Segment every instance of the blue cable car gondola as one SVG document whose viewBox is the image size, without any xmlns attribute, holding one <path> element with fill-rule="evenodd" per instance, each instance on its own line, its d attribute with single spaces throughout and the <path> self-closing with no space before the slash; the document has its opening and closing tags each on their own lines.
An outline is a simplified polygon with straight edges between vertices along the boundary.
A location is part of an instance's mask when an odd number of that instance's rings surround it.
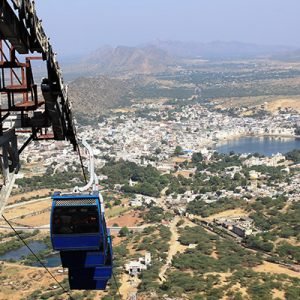
<svg viewBox="0 0 300 300">
<path fill-rule="evenodd" d="M 52 197 L 51 225 L 51 240 L 54 250 L 60 251 L 62 266 L 69 269 L 69 281 L 71 289 L 105 289 L 107 282 L 112 276 L 112 246 L 110 233 L 106 226 L 104 215 L 101 210 L 100 198 L 98 191 L 91 194 L 71 194 L 63 195 L 59 193 L 55 193 Z"/>
<path fill-rule="evenodd" d="M 103 221 L 101 217 L 99 197 L 96 193 L 92 194 L 73 194 L 62 195 L 59 193 L 55 193 L 52 197 L 51 232 L 51 237 L 54 250 L 62 251 L 71 250 L 100 250 L 104 245 L 104 233 Z"/>
<path fill-rule="evenodd" d="M 52 197 L 52 205 L 50 226 L 51 238 L 53 249 L 59 251 L 63 267 L 69 269 L 69 283 L 71 289 L 97 289 L 101 290 L 105 289 L 107 282 L 112 276 L 113 253 L 110 233 L 106 226 L 103 201 L 102 197 L 97 188 L 97 178 L 94 173 L 93 158 L 91 148 L 85 145 L 88 149 L 90 153 L 91 163 L 90 169 L 91 175 L 91 180 L 86 186 L 80 189 L 76 188 L 74 193 L 70 194 L 63 194 L 56 192 Z M 79 192 L 89 188 L 95 180 L 95 184 L 92 193 L 86 193 Z"/>
</svg>

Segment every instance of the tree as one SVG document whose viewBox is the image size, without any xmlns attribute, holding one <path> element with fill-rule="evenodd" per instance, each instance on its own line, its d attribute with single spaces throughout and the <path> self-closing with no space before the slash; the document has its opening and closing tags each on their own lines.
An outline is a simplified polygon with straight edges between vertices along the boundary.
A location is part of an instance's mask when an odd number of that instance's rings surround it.
<svg viewBox="0 0 300 300">
<path fill-rule="evenodd" d="M 157 223 L 162 221 L 163 218 L 164 220 L 164 213 L 163 209 L 159 207 L 154 206 L 150 208 L 148 212 L 146 212 L 143 216 L 146 221 L 152 223 Z"/>
<path fill-rule="evenodd" d="M 162 152 L 160 148 L 156 148 L 155 153 L 157 155 L 158 155 Z"/>
<path fill-rule="evenodd" d="M 123 202 L 119 199 L 115 199 L 113 205 L 116 206 L 123 204 L 121 203 Z"/>
<path fill-rule="evenodd" d="M 242 178 L 242 177 L 240 173 L 236 172 L 234 175 L 233 179 L 236 181 L 240 181 Z"/>
<path fill-rule="evenodd" d="M 198 163 L 202 161 L 203 159 L 203 155 L 199 152 L 197 153 L 193 153 L 192 158 L 192 162 L 194 163 Z"/>
<path fill-rule="evenodd" d="M 266 241 L 260 239 L 259 236 L 250 236 L 246 238 L 245 241 L 248 247 L 255 249 L 261 250 L 266 252 L 270 252 L 273 250 L 274 246 L 272 242 Z"/>
<path fill-rule="evenodd" d="M 176 147 L 174 151 L 174 155 L 177 156 L 182 155 L 183 154 L 183 150 L 181 146 L 176 146 Z"/>
<path fill-rule="evenodd" d="M 119 236 L 122 237 L 128 236 L 130 232 L 128 228 L 128 227 L 125 226 L 121 228 L 119 232 Z"/>
<path fill-rule="evenodd" d="M 177 222 L 176 226 L 179 227 L 184 224 L 184 220 L 182 219 L 181 219 Z"/>
<path fill-rule="evenodd" d="M 300 150 L 296 150 L 296 149 L 294 150 L 289 152 L 285 155 L 287 160 L 291 160 L 295 162 L 293 163 L 299 163 L 300 161 Z"/>
</svg>

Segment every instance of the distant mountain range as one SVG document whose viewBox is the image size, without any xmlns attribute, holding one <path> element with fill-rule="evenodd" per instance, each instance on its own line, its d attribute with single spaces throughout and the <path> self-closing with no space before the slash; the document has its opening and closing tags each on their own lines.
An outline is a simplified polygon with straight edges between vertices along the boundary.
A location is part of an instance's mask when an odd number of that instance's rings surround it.
<svg viewBox="0 0 300 300">
<path fill-rule="evenodd" d="M 108 109 L 128 105 L 133 95 L 132 93 L 136 78 L 133 80 L 127 80 L 138 74 L 147 75 L 165 71 L 175 70 L 173 68 L 186 62 L 186 58 L 200 58 L 210 60 L 253 58 L 263 57 L 284 60 L 296 60 L 300 61 L 300 51 L 291 47 L 279 46 L 265 46 L 236 42 L 218 42 L 204 43 L 165 41 L 156 41 L 149 44 L 136 47 L 119 46 L 115 47 L 106 46 L 98 49 L 83 58 L 76 58 L 75 62 L 71 59 L 63 64 L 64 75 L 68 81 L 73 80 L 70 84 L 70 96 L 74 103 L 75 110 L 91 115 L 99 114 Z M 144 83 L 138 82 L 142 87 Z"/>
<path fill-rule="evenodd" d="M 167 41 L 156 40 L 150 44 L 164 50 L 173 56 L 186 58 L 187 57 L 192 58 L 199 57 L 207 59 L 222 59 L 245 58 L 252 58 L 260 56 L 269 56 L 274 54 L 281 53 L 288 51 L 295 50 L 295 48 L 287 46 L 275 45 L 271 46 L 265 45 L 259 45 L 250 43 L 246 43 L 234 41 L 231 42 L 217 41 L 207 43 L 195 42 Z"/>
<path fill-rule="evenodd" d="M 187 58 L 199 58 L 211 60 L 233 59 L 254 58 L 270 58 L 274 57 L 279 58 L 284 58 L 286 54 L 297 52 L 295 48 L 287 46 L 266 46 L 247 43 L 235 42 L 223 42 L 219 41 L 207 43 L 171 41 L 161 41 L 157 40 L 148 44 L 134 47 L 122 46 L 115 47 L 105 46 L 98 49 L 83 58 L 78 58 L 75 60 L 63 60 L 63 68 L 67 79 L 73 79 L 80 76 L 95 76 L 104 75 L 125 76 L 133 74 L 148 74 L 162 72 L 182 63 L 182 59 Z"/>
</svg>

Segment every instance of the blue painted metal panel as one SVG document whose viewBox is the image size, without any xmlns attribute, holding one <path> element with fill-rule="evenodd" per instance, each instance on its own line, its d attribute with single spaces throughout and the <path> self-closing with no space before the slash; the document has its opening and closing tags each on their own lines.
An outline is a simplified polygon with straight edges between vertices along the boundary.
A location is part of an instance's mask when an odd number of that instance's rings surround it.
<svg viewBox="0 0 300 300">
<path fill-rule="evenodd" d="M 95 270 L 93 279 L 96 280 L 110 279 L 112 275 L 112 266 L 110 265 L 111 266 L 96 267 Z"/>
<path fill-rule="evenodd" d="M 79 236 L 72 234 L 68 235 L 52 235 L 52 241 L 53 249 L 58 251 L 79 250 L 98 250 L 102 248 L 101 242 L 100 238 L 98 234 L 90 235 L 85 235 Z"/>
<path fill-rule="evenodd" d="M 106 258 L 105 254 L 103 252 L 97 251 L 90 252 L 82 251 L 61 251 L 60 254 L 63 268 L 70 268 L 74 267 L 74 262 L 76 262 L 76 268 L 89 268 L 98 266 L 102 266 L 105 264 Z"/>
<path fill-rule="evenodd" d="M 86 260 L 85 265 L 87 267 L 92 267 L 104 265 L 106 260 L 106 255 L 102 252 L 87 252 Z"/>
<path fill-rule="evenodd" d="M 96 282 L 91 276 L 91 275 L 93 271 L 92 269 L 90 273 L 87 269 L 69 269 L 69 281 L 70 289 L 74 290 L 92 290 L 96 289 Z"/>
<path fill-rule="evenodd" d="M 109 278 L 105 278 L 97 280 L 94 280 L 93 277 L 95 271 L 96 270 L 92 268 L 88 268 L 86 269 L 69 269 L 69 281 L 70 287 L 71 289 L 84 290 L 104 290 L 106 287 L 107 282 Z"/>
<path fill-rule="evenodd" d="M 98 290 L 105 290 L 106 288 L 106 287 L 108 280 L 98 280 L 96 281 L 96 285 L 95 289 Z"/>
</svg>

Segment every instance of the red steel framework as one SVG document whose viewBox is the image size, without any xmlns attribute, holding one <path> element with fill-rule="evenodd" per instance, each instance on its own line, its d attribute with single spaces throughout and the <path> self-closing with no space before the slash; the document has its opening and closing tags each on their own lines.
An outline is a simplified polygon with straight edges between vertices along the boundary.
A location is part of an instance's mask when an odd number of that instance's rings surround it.
<svg viewBox="0 0 300 300">
<path fill-rule="evenodd" d="M 67 88 L 63 81 L 62 73 L 49 40 L 36 13 L 34 0 L 0 0 L 0 180 L 2 172 L 4 184 L 0 186 L 0 212 L 6 200 L 13 183 L 14 173 L 18 172 L 20 165 L 19 155 L 32 140 L 44 139 L 65 140 L 70 142 L 73 146 L 74 150 L 78 149 L 76 130 L 72 115 L 71 104 L 68 97 Z M 39 89 L 35 83 L 32 69 L 34 60 L 42 60 L 47 70 Z M 17 133 L 28 133 L 22 136 L 28 139 L 19 147 Z M 38 56 L 29 56 L 36 52 Z"/>
<path fill-rule="evenodd" d="M 42 60 L 42 56 L 30 57 L 26 57 L 25 62 L 20 62 L 16 56 L 16 50 L 4 40 L 0 40 L 0 58 L 1 80 L 0 86 L 1 98 L 1 112 L 14 111 L 33 111 L 45 103 L 44 100 L 39 102 L 38 97 L 37 86 L 34 81 L 31 65 L 31 60 Z M 3 98 L 7 98 L 4 103 Z"/>
<path fill-rule="evenodd" d="M 0 93 L 1 97 L 0 114 L 0 138 L 3 131 L 3 121 L 10 115 L 10 119 L 15 118 L 16 114 L 19 122 L 15 124 L 15 128 L 31 129 L 33 139 L 44 138 L 53 138 L 56 140 L 68 140 L 76 150 L 77 144 L 76 131 L 72 115 L 71 104 L 68 98 L 67 89 L 63 81 L 62 73 L 49 40 L 36 13 L 34 0 L 0 0 Z M 38 59 L 46 62 L 47 73 L 41 84 L 41 92 L 38 92 L 37 86 L 34 82 L 31 62 Z M 20 62 L 16 56 L 20 57 L 37 52 L 39 57 L 28 56 L 24 58 L 25 61 Z M 46 134 L 49 133 L 48 129 L 52 131 L 52 135 Z M 41 102 L 38 96 L 43 100 Z M 40 135 L 43 130 L 44 134 Z"/>
</svg>

